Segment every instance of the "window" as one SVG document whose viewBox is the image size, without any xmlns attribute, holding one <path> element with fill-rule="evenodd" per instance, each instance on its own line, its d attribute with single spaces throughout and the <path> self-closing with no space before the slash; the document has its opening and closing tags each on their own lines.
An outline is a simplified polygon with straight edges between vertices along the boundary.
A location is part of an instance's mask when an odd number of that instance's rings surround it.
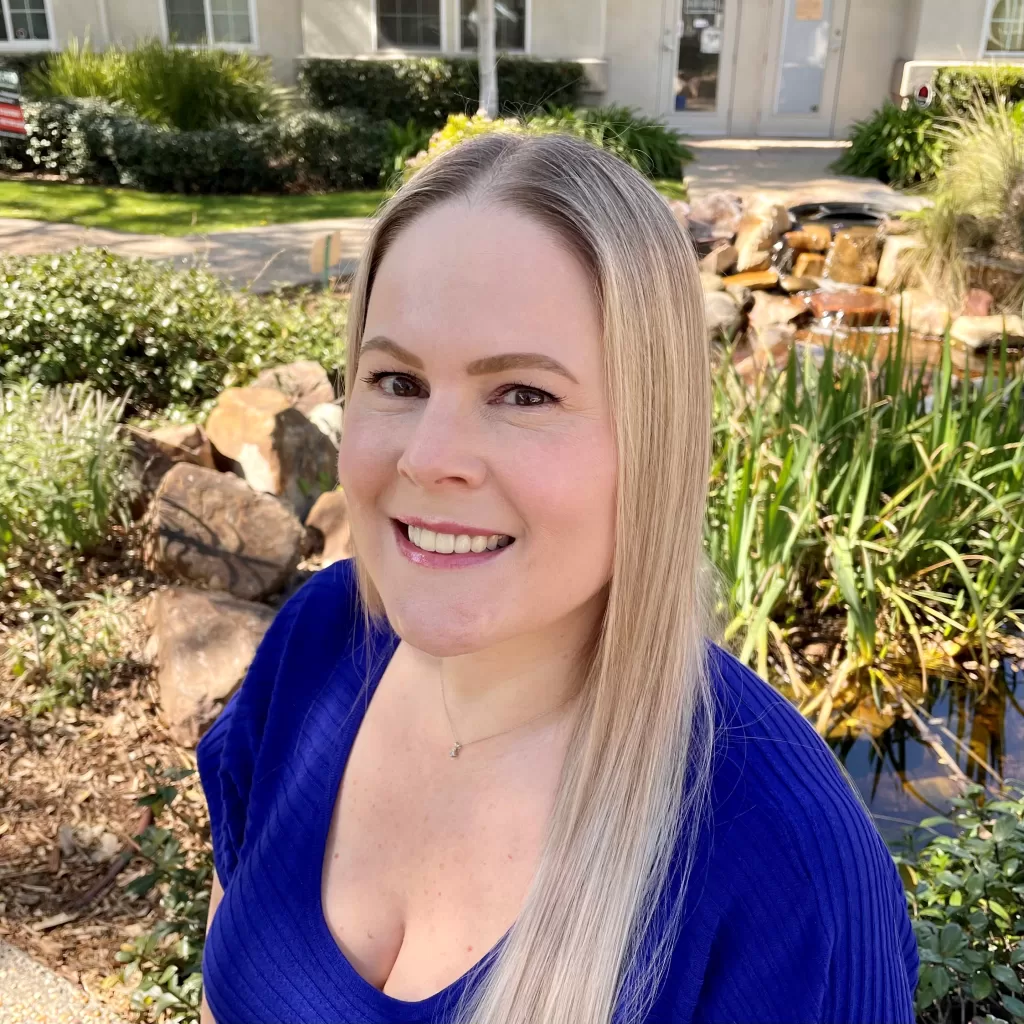
<svg viewBox="0 0 1024 1024">
<path fill-rule="evenodd" d="M 165 0 L 168 36 L 176 42 L 183 44 L 200 44 L 210 42 L 220 45 L 250 45 L 254 43 L 253 22 L 250 9 L 250 0 Z"/>
<path fill-rule="evenodd" d="M 526 50 L 526 0 L 495 0 L 496 49 L 500 51 L 517 50 Z M 477 0 L 462 0 L 461 29 L 461 49 L 476 50 L 478 43 Z"/>
<path fill-rule="evenodd" d="M 439 50 L 441 46 L 441 0 L 377 0 L 377 16 L 378 48 L 407 48 Z"/>
<path fill-rule="evenodd" d="M 0 42 L 28 43 L 50 41 L 50 35 L 45 0 L 0 0 Z"/>
<path fill-rule="evenodd" d="M 1012 52 L 1024 52 L 1024 0 L 997 0 L 992 7 L 985 50 L 989 53 Z"/>
</svg>

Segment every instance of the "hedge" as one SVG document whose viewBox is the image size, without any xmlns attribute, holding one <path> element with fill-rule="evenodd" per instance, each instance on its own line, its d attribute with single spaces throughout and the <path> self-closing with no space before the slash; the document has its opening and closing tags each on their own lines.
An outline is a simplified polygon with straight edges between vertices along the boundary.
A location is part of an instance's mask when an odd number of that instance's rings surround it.
<svg viewBox="0 0 1024 1024">
<path fill-rule="evenodd" d="M 937 69 L 934 82 L 935 94 L 942 111 L 949 114 L 964 113 L 979 93 L 986 103 L 993 103 L 998 95 L 1009 103 L 1024 102 L 1024 66 L 1014 65 L 992 65 L 983 67 L 973 66 L 950 66 Z"/>
<path fill-rule="evenodd" d="M 444 124 L 449 114 L 476 112 L 479 93 L 478 61 L 473 58 L 426 57 L 397 59 L 305 58 L 299 61 L 299 86 L 311 106 L 324 110 L 340 107 L 362 111 L 374 118 L 404 124 L 410 119 L 434 129 Z M 503 116 L 527 115 L 548 102 L 561 107 L 578 105 L 586 77 L 582 65 L 572 61 L 551 61 L 522 57 L 501 57 L 498 62 L 499 113 Z"/>
<path fill-rule="evenodd" d="M 259 125 L 232 123 L 204 131 L 185 132 L 150 124 L 111 106 L 95 101 L 64 100 L 25 104 L 28 139 L 3 143 L 9 169 L 47 171 L 97 184 L 129 186 L 155 192 L 232 193 L 329 190 L 377 185 L 391 145 L 387 126 L 372 123 L 363 113 L 339 110 L 303 112 Z"/>
</svg>

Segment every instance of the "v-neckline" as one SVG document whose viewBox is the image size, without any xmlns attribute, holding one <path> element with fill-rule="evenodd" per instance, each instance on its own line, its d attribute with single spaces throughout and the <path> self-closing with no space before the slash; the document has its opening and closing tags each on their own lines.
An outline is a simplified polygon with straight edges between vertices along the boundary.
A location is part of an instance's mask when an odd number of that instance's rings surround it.
<svg viewBox="0 0 1024 1024">
<path fill-rule="evenodd" d="M 358 648 L 365 644 L 369 655 L 367 663 L 371 665 L 365 701 L 359 671 L 351 656 L 343 657 L 329 679 L 319 699 L 344 722 L 330 751 L 330 768 L 323 781 L 320 801 L 317 805 L 311 847 L 319 855 L 311 858 L 316 874 L 303 889 L 310 893 L 314 905 L 307 908 L 308 918 L 314 922 L 317 938 L 326 962 L 335 964 L 352 992 L 379 1021 L 397 1024 L 443 1019 L 436 1016 L 437 1009 L 453 1007 L 465 985 L 488 966 L 511 932 L 511 928 L 469 969 L 441 990 L 420 1000 L 402 1000 L 383 992 L 360 974 L 338 944 L 327 922 L 323 904 L 323 878 L 329 832 L 344 773 L 358 732 L 370 703 L 400 641 L 389 625 L 372 629 L 370 638 L 365 635 L 360 608 L 355 614 L 353 646 Z M 361 713 L 353 713 L 358 702 L 362 707 Z M 351 702 L 352 693 L 358 694 L 355 702 Z M 350 705 L 342 709 L 336 702 Z"/>
</svg>

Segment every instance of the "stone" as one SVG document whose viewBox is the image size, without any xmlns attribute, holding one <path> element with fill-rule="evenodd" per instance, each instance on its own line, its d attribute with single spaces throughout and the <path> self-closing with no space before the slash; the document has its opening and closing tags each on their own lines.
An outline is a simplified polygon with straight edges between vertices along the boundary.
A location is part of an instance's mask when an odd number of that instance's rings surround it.
<svg viewBox="0 0 1024 1024">
<path fill-rule="evenodd" d="M 260 603 L 239 599 L 225 593 L 207 591 L 185 586 L 175 586 L 154 592 L 148 600 L 146 623 L 151 632 L 149 648 L 157 669 L 160 711 L 173 738 L 181 745 L 193 747 L 241 682 L 263 635 L 275 616 L 275 610 Z"/>
<path fill-rule="evenodd" d="M 1008 345 L 1018 346 L 1024 344 L 1024 320 L 1020 315 L 961 316 L 954 320 L 950 329 L 950 335 L 953 340 L 960 342 L 972 350 L 992 346 L 999 346 L 1005 333 Z"/>
<path fill-rule="evenodd" d="M 820 284 L 816 279 L 793 276 L 785 276 L 780 281 L 780 286 L 786 293 L 794 293 L 817 290 Z"/>
<path fill-rule="evenodd" d="M 760 329 L 771 325 L 786 324 L 808 314 L 808 305 L 804 299 L 788 296 L 782 296 L 761 291 L 753 293 L 753 307 L 747 317 L 751 326 Z"/>
<path fill-rule="evenodd" d="M 984 317 L 990 316 L 995 297 L 989 292 L 979 288 L 971 288 L 965 298 L 961 312 L 961 316 Z"/>
<path fill-rule="evenodd" d="M 303 360 L 266 369 L 259 374 L 250 387 L 274 389 L 288 397 L 291 404 L 305 414 L 317 405 L 334 401 L 335 397 L 334 390 L 326 373 L 320 363 L 312 360 Z"/>
<path fill-rule="evenodd" d="M 791 249 L 803 253 L 826 253 L 830 247 L 832 242 L 832 233 L 830 227 L 824 224 L 806 223 L 797 230 L 785 233 L 783 237 Z"/>
<path fill-rule="evenodd" d="M 688 217 L 694 221 L 708 225 L 710 237 L 730 239 L 736 234 L 743 212 L 742 197 L 735 193 L 723 192 L 714 192 L 697 199 L 689 206 Z"/>
<path fill-rule="evenodd" d="M 735 264 L 738 254 L 736 247 L 727 243 L 714 249 L 701 260 L 700 266 L 701 272 L 717 275 L 723 274 L 732 268 Z"/>
<path fill-rule="evenodd" d="M 753 293 L 750 288 L 740 284 L 730 284 L 726 286 L 725 290 L 737 303 L 741 310 L 746 308 L 751 303 Z"/>
<path fill-rule="evenodd" d="M 214 447 L 254 489 L 280 496 L 290 504 L 300 519 L 304 518 L 320 493 L 333 489 L 337 482 L 337 451 L 333 442 L 281 393 L 270 388 L 229 388 L 222 393 L 207 420 L 206 429 Z"/>
<path fill-rule="evenodd" d="M 143 529 L 143 558 L 148 568 L 176 580 L 200 583 L 213 590 L 225 590 L 244 600 L 258 600 L 281 588 L 300 559 L 305 530 L 289 506 L 274 496 L 253 490 L 241 477 L 179 462 L 167 472 L 154 496 Z"/>
<path fill-rule="evenodd" d="M 823 255 L 808 253 L 800 253 L 796 259 L 793 270 L 793 276 L 800 278 L 820 278 L 824 276 L 826 261 Z"/>
<path fill-rule="evenodd" d="M 739 328 L 742 318 L 741 307 L 731 295 L 724 291 L 705 293 L 705 312 L 707 328 L 709 335 L 714 335 L 718 333 L 729 335 L 733 334 Z"/>
<path fill-rule="evenodd" d="M 912 276 L 917 277 L 908 258 L 910 253 L 924 249 L 924 243 L 918 237 L 909 235 L 894 235 L 886 238 L 883 244 L 876 276 L 877 286 L 888 289 L 894 285 L 913 283 L 908 279 Z"/>
<path fill-rule="evenodd" d="M 701 285 L 705 293 L 724 290 L 724 285 L 723 278 L 716 274 L 707 273 L 702 271 L 700 274 Z"/>
<path fill-rule="evenodd" d="M 724 278 L 724 285 L 727 290 L 731 286 L 740 286 L 752 289 L 767 289 L 776 287 L 779 282 L 779 273 L 773 269 L 741 273 Z"/>
<path fill-rule="evenodd" d="M 777 204 L 768 204 L 744 215 L 738 225 L 735 246 L 737 250 L 736 270 L 740 273 L 751 270 L 761 265 L 770 258 L 770 250 L 774 244 L 789 227 L 790 221 L 789 214 L 785 207 Z"/>
<path fill-rule="evenodd" d="M 863 288 L 853 291 L 819 291 L 810 295 L 808 300 L 814 316 L 840 322 L 846 325 L 863 326 L 871 326 L 877 322 L 883 326 L 887 323 L 889 307 L 885 296 L 879 290 Z"/>
<path fill-rule="evenodd" d="M 354 553 L 352 546 L 351 531 L 347 506 L 347 499 L 343 491 L 339 489 L 320 495 L 306 519 L 306 527 L 319 532 L 322 537 L 321 556 L 321 564 L 325 567 L 336 561 L 351 558 Z"/>
<path fill-rule="evenodd" d="M 211 445 L 202 427 L 194 424 L 187 424 L 158 429 L 152 432 L 129 426 L 124 427 L 129 437 L 126 489 L 131 499 L 131 510 L 134 517 L 141 516 L 165 474 L 175 463 L 182 462 L 213 469 L 214 461 Z"/>
<path fill-rule="evenodd" d="M 924 335 L 943 336 L 953 316 L 946 304 L 923 289 L 907 289 L 899 295 L 891 296 L 889 301 L 890 313 L 890 323 L 895 326 L 899 324 L 902 310 L 903 320 L 912 333 Z"/>
<path fill-rule="evenodd" d="M 825 276 L 836 282 L 865 286 L 874 282 L 878 270 L 880 238 L 876 227 L 853 227 L 837 232 L 825 263 Z"/>
<path fill-rule="evenodd" d="M 311 423 L 323 432 L 331 441 L 335 448 L 340 447 L 343 421 L 343 409 L 335 402 L 317 405 L 309 412 L 308 417 Z"/>
</svg>

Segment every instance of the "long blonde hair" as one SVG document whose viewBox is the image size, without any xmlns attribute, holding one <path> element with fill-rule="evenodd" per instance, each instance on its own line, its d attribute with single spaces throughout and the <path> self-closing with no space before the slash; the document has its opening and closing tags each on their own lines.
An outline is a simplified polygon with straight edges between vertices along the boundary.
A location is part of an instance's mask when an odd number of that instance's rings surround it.
<svg viewBox="0 0 1024 1024">
<path fill-rule="evenodd" d="M 467 986 L 455 1016 L 473 1024 L 602 1024 L 639 1022 L 649 1010 L 671 955 L 710 778 L 715 715 L 704 639 L 712 630 L 713 574 L 701 546 L 711 454 L 711 373 L 701 285 L 692 245 L 657 192 L 627 164 L 587 143 L 566 136 L 494 133 L 463 142 L 414 175 L 385 206 L 370 236 L 351 294 L 346 389 L 353 389 L 369 295 L 379 263 L 398 233 L 423 211 L 458 196 L 515 209 L 556 231 L 592 275 L 603 318 L 605 375 L 614 419 L 618 456 L 615 549 L 604 617 L 583 671 L 584 688 L 538 868 L 517 920 L 478 985 Z M 360 595 L 369 616 L 383 616 L 383 602 L 357 555 Z M 676 885 L 678 849 L 689 850 Z"/>
</svg>

